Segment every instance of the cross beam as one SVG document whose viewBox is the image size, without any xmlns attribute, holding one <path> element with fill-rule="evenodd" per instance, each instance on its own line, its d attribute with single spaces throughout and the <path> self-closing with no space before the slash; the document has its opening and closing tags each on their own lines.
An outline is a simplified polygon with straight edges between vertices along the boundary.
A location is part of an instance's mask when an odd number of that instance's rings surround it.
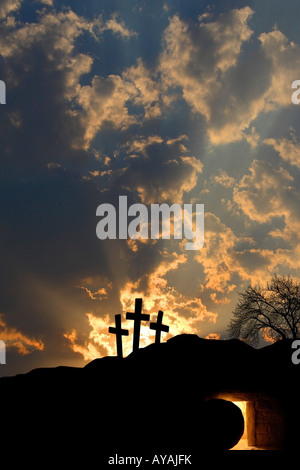
<svg viewBox="0 0 300 470">
<path fill-rule="evenodd" d="M 146 314 L 142 314 L 142 299 L 140 298 L 136 298 L 135 301 L 135 312 L 127 312 L 126 315 L 126 319 L 135 321 L 134 322 L 133 343 L 133 351 L 139 350 L 140 330 L 141 321 L 149 321 L 150 317 L 150 315 Z"/>
<path fill-rule="evenodd" d="M 150 323 L 150 329 L 155 330 L 156 330 L 156 332 L 155 343 L 158 344 L 160 343 L 161 336 L 161 332 L 169 332 L 169 326 L 163 325 L 162 322 L 163 316 L 163 312 L 160 310 L 158 313 L 157 318 L 157 322 L 155 323 Z"/>
<path fill-rule="evenodd" d="M 117 356 L 121 358 L 123 357 L 122 339 L 122 336 L 127 336 L 129 335 L 129 331 L 121 328 L 121 314 L 117 314 L 116 316 L 115 314 L 115 327 L 109 327 L 109 333 L 116 334 Z"/>
</svg>

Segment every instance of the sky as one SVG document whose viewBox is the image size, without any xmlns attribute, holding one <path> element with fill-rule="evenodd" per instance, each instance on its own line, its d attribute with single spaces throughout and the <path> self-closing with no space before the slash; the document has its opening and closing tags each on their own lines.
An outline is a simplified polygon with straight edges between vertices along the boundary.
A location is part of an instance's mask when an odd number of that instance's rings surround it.
<svg viewBox="0 0 300 470">
<path fill-rule="evenodd" d="M 164 312 L 164 321 L 171 329 L 162 335 L 162 341 L 181 333 L 196 334 L 205 338 L 228 339 L 227 328 L 240 293 L 249 285 L 265 284 L 275 273 L 300 279 L 300 146 L 300 106 L 292 103 L 292 82 L 300 79 L 300 3 L 296 0 L 235 1 L 167 0 L 73 0 L 2 0 L 0 6 L 0 79 L 6 84 L 6 104 L 0 105 L 0 336 L 7 348 L 6 365 L 0 365 L 0 376 L 24 373 L 34 368 L 64 365 L 81 367 L 95 358 L 115 354 L 115 337 L 107 332 L 117 314 L 122 313 L 122 327 L 130 329 L 130 335 L 123 339 L 124 355 L 131 353 L 133 322 L 125 318 L 126 311 L 133 311 L 135 298 L 143 297 L 143 310 L 154 322 L 159 309 Z M 205 204 L 204 245 L 200 250 L 186 251 L 184 240 L 100 239 L 96 237 L 97 207 L 105 202 L 117 208 L 120 195 L 127 196 L 128 204 Z M 153 343 L 155 333 L 145 321 L 141 327 L 141 347 Z"/>
</svg>

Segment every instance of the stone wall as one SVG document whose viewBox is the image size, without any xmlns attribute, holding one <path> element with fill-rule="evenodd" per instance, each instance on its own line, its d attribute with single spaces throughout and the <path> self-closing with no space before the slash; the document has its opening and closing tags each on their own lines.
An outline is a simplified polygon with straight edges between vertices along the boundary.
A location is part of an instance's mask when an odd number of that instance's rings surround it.
<svg viewBox="0 0 300 470">
<path fill-rule="evenodd" d="M 248 445 L 262 448 L 279 449 L 282 447 L 285 428 L 285 423 L 284 416 L 279 403 L 275 398 L 254 394 L 252 400 L 247 402 L 246 414 L 247 418 L 247 431 Z"/>
</svg>

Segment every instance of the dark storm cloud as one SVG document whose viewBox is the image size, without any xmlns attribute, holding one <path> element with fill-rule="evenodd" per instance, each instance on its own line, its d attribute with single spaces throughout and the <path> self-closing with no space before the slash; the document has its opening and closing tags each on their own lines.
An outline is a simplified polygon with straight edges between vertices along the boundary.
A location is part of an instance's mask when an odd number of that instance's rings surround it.
<svg viewBox="0 0 300 470">
<path fill-rule="evenodd" d="M 7 184 L 1 186 L 1 260 L 2 264 L 1 279 L 0 311 L 5 314 L 5 318 L 9 325 L 22 328 L 22 331 L 45 335 L 49 335 L 55 326 L 52 319 L 55 315 L 45 293 L 38 292 L 41 286 L 49 284 L 49 290 L 63 290 L 64 286 L 69 286 L 73 283 L 77 284 L 82 277 L 94 275 L 110 275 L 105 256 L 95 234 L 95 208 L 100 200 L 98 190 L 87 182 L 82 181 L 79 177 L 58 169 L 49 171 L 34 178 Z M 58 323 L 66 324 L 65 310 Z"/>
<path fill-rule="evenodd" d="M 134 281 L 156 269 L 163 257 L 159 243 L 156 256 L 154 246 L 142 245 L 137 251 L 130 248 L 126 242 L 110 241 L 100 242 L 96 236 L 96 207 L 103 202 L 118 203 L 118 196 L 127 192 L 133 202 L 130 171 L 121 182 L 116 172 L 115 184 L 106 181 L 104 175 L 98 178 L 88 177 L 90 169 L 99 168 L 100 175 L 108 169 L 89 147 L 93 135 L 103 126 L 105 131 L 130 125 L 131 119 L 126 108 L 126 100 L 130 98 L 150 115 L 160 112 L 151 104 L 156 101 L 152 79 L 141 62 L 127 70 L 124 80 L 121 76 L 95 77 L 89 86 L 80 86 L 80 78 L 91 70 L 92 59 L 89 54 L 78 53 L 75 46 L 77 39 L 85 32 L 96 40 L 94 30 L 104 28 L 102 21 L 89 22 L 70 11 L 57 14 L 45 11 L 36 22 L 26 24 L 2 23 L 2 53 L 1 72 L 8 89 L 7 105 L 1 114 L 1 221 L 1 276 L 0 311 L 3 316 L 4 328 L 25 335 L 27 343 L 44 344 L 43 361 L 52 356 L 68 356 L 69 350 L 63 335 L 71 327 L 81 331 L 80 337 L 89 331 L 83 315 L 92 308 L 94 313 L 100 315 L 120 309 L 119 291 L 128 278 Z M 173 184 L 184 186 L 185 177 L 193 185 L 200 167 L 195 158 L 187 155 L 181 142 L 172 144 L 163 144 L 154 151 L 150 145 L 148 159 L 154 159 L 164 173 L 156 184 L 157 196 L 164 185 L 169 192 Z M 145 192 L 150 191 L 149 178 L 153 164 L 132 166 Z M 108 292 L 98 306 L 85 293 L 94 286 L 95 291 L 102 286 Z M 105 27 L 113 31 L 121 24 L 121 36 L 126 34 L 125 24 L 116 22 L 107 22 Z M 157 168 L 152 176 L 158 178 Z"/>
<path fill-rule="evenodd" d="M 140 196 L 143 202 L 150 203 L 161 203 L 165 201 L 181 203 L 184 192 L 188 192 L 196 186 L 198 176 L 202 170 L 202 162 L 197 158 L 187 154 L 186 141 L 186 137 L 183 136 L 176 140 L 168 140 L 164 141 L 161 137 L 153 136 L 147 139 L 136 139 L 129 147 L 127 157 L 125 160 L 124 168 L 115 172 L 112 178 L 113 185 L 118 187 L 120 185 L 137 192 Z"/>
<path fill-rule="evenodd" d="M 89 71 L 92 60 L 88 55 L 81 55 L 74 53 L 74 46 L 77 37 L 92 25 L 69 13 L 58 15 L 52 13 L 41 17 L 40 22 L 19 26 L 12 24 L 1 24 L 2 75 L 7 84 L 7 106 L 1 116 L 2 151 L 1 155 L 4 167 L 9 171 L 11 161 L 15 172 L 32 171 L 42 168 L 49 162 L 56 162 L 70 164 L 70 160 L 74 163 L 87 157 L 81 149 L 84 135 L 84 130 L 79 117 L 73 109 L 72 102 L 74 91 L 81 75 Z"/>
<path fill-rule="evenodd" d="M 83 147 L 86 128 L 83 116 L 79 111 L 76 99 L 80 76 L 90 70 L 92 59 L 88 54 L 76 53 L 75 40 L 87 30 L 94 38 L 94 29 L 99 27 L 98 21 L 92 24 L 70 11 L 59 14 L 53 12 L 40 14 L 39 21 L 25 24 L 9 21 L 1 23 L 1 76 L 7 84 L 7 105 L 1 109 L 0 122 L 1 144 L 0 208 L 1 226 L 0 236 L 1 266 L 0 310 L 3 321 L 1 325 L 2 336 L 7 337 L 6 330 L 10 331 L 10 337 L 18 338 L 8 346 L 19 348 L 18 344 L 44 344 L 43 361 L 50 356 L 70 354 L 63 336 L 71 321 L 74 326 L 81 323 L 89 304 L 88 299 L 80 303 L 80 288 L 82 279 L 97 277 L 105 286 L 112 278 L 118 286 L 118 277 L 122 275 L 122 269 L 116 270 L 109 261 L 112 246 L 107 242 L 104 250 L 95 234 L 96 220 L 96 207 L 103 201 L 98 188 L 90 181 L 82 179 L 81 173 L 94 159 L 93 154 Z M 120 260 L 121 245 L 117 241 L 113 247 L 114 256 Z"/>
<path fill-rule="evenodd" d="M 160 65 L 166 87 L 178 87 L 182 89 L 183 97 L 190 106 L 194 113 L 199 113 L 206 117 L 208 134 L 213 144 L 226 144 L 245 138 L 244 132 L 260 113 L 266 113 L 290 104 L 290 88 L 299 67 L 299 45 L 293 43 L 276 27 L 271 31 L 262 33 L 258 36 L 259 48 L 255 43 L 254 50 L 244 53 L 244 49 L 254 35 L 250 25 L 250 21 L 255 12 L 247 5 L 246 7 L 222 12 L 217 17 L 207 13 L 192 22 L 184 20 L 177 14 L 172 17 L 164 33 L 164 47 Z"/>
<path fill-rule="evenodd" d="M 7 15 L 20 7 L 21 3 L 22 0 L 2 0 L 0 7 L 0 18 L 5 18 L 6 16 Z"/>
</svg>

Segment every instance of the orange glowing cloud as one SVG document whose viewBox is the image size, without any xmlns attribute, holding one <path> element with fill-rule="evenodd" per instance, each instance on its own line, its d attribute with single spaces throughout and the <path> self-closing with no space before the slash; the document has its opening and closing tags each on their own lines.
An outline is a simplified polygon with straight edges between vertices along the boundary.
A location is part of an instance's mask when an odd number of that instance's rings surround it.
<svg viewBox="0 0 300 470">
<path fill-rule="evenodd" d="M 108 293 L 106 288 L 103 287 L 99 289 L 94 292 L 84 286 L 79 286 L 77 287 L 85 291 L 89 298 L 93 300 L 97 300 L 107 298 Z"/>
<path fill-rule="evenodd" d="M 88 339 L 83 344 L 79 344 L 77 332 L 74 328 L 70 333 L 65 333 L 64 337 L 69 341 L 71 349 L 76 353 L 79 353 L 85 360 L 90 361 L 98 357 L 100 357 L 114 354 L 115 339 L 108 332 L 108 326 L 110 322 L 108 315 L 103 318 L 96 317 L 91 312 L 86 314 L 91 330 Z"/>
<path fill-rule="evenodd" d="M 120 292 L 120 301 L 122 305 L 122 328 L 129 330 L 129 336 L 123 338 L 123 353 L 125 357 L 132 352 L 132 342 L 133 322 L 126 319 L 125 312 L 134 311 L 134 298 L 143 298 L 143 312 L 151 315 L 151 321 L 155 321 L 159 310 L 164 311 L 163 323 L 170 327 L 170 333 L 162 333 L 162 341 L 176 335 L 184 333 L 199 334 L 201 330 L 201 323 L 206 322 L 216 323 L 217 314 L 207 310 L 199 297 L 188 297 L 177 291 L 174 287 L 170 287 L 165 276 L 169 271 L 180 269 L 180 266 L 186 263 L 187 259 L 186 255 L 165 252 L 163 261 L 158 266 L 155 271 L 148 276 L 147 286 L 142 288 L 139 281 L 126 283 Z M 108 333 L 108 329 L 113 323 L 112 317 L 108 315 L 99 319 L 94 313 L 86 313 L 91 330 L 87 339 L 84 343 L 80 342 L 76 330 L 64 335 L 73 351 L 82 355 L 85 360 L 90 360 L 107 355 L 115 355 L 115 336 Z M 155 334 L 149 327 L 149 323 L 145 322 L 141 324 L 140 347 L 144 347 L 154 342 Z"/>
<path fill-rule="evenodd" d="M 0 335 L 1 339 L 5 344 L 7 349 L 11 349 L 13 348 L 17 350 L 18 354 L 25 355 L 29 354 L 35 350 L 40 350 L 40 351 L 44 349 L 44 343 L 40 340 L 27 336 L 17 329 L 8 327 L 3 318 L 3 315 L 0 315 Z"/>
<path fill-rule="evenodd" d="M 206 337 L 205 335 L 205 339 L 219 340 L 220 338 L 220 334 L 216 333 L 212 333 L 208 334 Z"/>
</svg>

